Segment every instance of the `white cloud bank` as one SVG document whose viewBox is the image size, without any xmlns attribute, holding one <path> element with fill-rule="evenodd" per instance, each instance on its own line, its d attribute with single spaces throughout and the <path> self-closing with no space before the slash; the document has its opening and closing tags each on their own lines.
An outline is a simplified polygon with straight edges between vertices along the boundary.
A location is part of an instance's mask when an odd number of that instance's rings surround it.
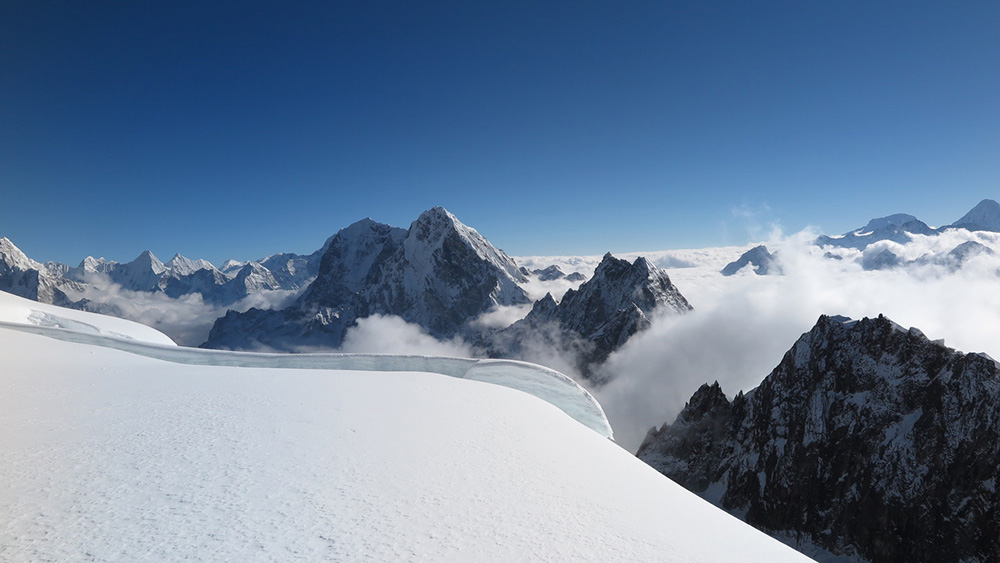
<svg viewBox="0 0 1000 563">
<path fill-rule="evenodd" d="M 195 293 L 173 298 L 159 292 L 132 291 L 112 282 L 105 276 L 98 274 L 87 275 L 84 292 L 69 296 L 75 300 L 84 298 L 117 310 L 106 313 L 150 326 L 166 334 L 179 345 L 197 346 L 206 341 L 215 320 L 225 315 L 228 309 L 244 313 L 252 307 L 260 309 L 282 309 L 291 304 L 304 290 L 272 290 L 253 293 L 228 306 L 221 306 L 205 303 L 200 294 Z"/>
<path fill-rule="evenodd" d="M 624 348 L 610 358 L 605 368 L 616 376 L 613 382 L 596 392 L 611 421 L 620 444 L 633 452 L 650 426 L 671 422 L 699 385 L 718 380 L 730 398 L 738 391 L 752 389 L 775 367 L 800 334 L 810 330 L 821 314 L 837 314 L 857 318 L 883 314 L 905 327 L 915 326 L 933 339 L 945 339 L 947 345 L 964 351 L 985 352 L 1000 359 L 1000 255 L 979 255 L 954 272 L 945 267 L 929 265 L 882 271 L 863 271 L 855 261 L 823 258 L 824 251 L 809 244 L 816 234 L 806 231 L 787 238 L 776 236 L 768 243 L 769 250 L 779 250 L 784 276 L 757 276 L 748 272 L 728 278 L 709 268 L 670 271 L 673 281 L 696 309 L 690 314 L 656 320 L 650 330 L 633 338 Z M 936 237 L 918 237 L 907 245 L 879 243 L 907 260 L 945 252 L 970 239 L 1000 251 L 1000 235 L 959 231 Z"/>
<path fill-rule="evenodd" d="M 348 353 L 381 353 L 405 355 L 417 355 L 459 357 L 475 357 L 474 349 L 459 338 L 444 341 L 439 340 L 428 334 L 418 325 L 407 322 L 396 316 L 375 315 L 357 321 L 357 325 L 347 331 L 340 351 Z"/>
</svg>

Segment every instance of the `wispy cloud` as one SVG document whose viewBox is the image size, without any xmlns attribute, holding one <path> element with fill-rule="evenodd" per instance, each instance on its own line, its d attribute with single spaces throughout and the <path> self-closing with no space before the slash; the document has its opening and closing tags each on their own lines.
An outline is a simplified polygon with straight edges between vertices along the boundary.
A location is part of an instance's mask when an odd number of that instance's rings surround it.
<svg viewBox="0 0 1000 563">
<path fill-rule="evenodd" d="M 156 328 L 181 345 L 196 346 L 205 341 L 216 319 L 226 314 L 227 310 L 245 311 L 253 307 L 260 309 L 280 309 L 289 305 L 301 294 L 302 290 L 281 290 L 256 292 L 226 307 L 205 303 L 200 294 L 189 294 L 175 299 L 158 292 L 145 292 L 128 290 L 112 282 L 103 274 L 89 274 L 85 280 L 87 285 L 81 294 L 70 296 L 76 299 L 83 298 L 115 309 L 114 314 Z"/>
</svg>

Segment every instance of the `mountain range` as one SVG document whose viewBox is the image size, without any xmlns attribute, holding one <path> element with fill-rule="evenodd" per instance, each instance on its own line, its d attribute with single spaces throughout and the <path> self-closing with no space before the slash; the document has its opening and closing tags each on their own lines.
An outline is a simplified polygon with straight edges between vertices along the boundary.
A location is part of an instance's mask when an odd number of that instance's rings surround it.
<svg viewBox="0 0 1000 563">
<path fill-rule="evenodd" d="M 394 316 L 413 324 L 439 340 L 462 336 L 491 356 L 523 358 L 531 355 L 525 343 L 547 342 L 586 376 L 634 334 L 648 327 L 651 314 L 687 312 L 691 307 L 663 271 L 641 258 L 631 264 L 607 255 L 589 281 L 576 271 L 566 275 L 557 265 L 529 271 L 441 206 L 425 211 L 406 230 L 364 219 L 340 230 L 310 255 L 280 254 L 249 262 L 227 261 L 220 269 L 205 260 L 191 260 L 179 255 L 165 263 L 148 251 L 126 264 L 88 256 L 76 267 L 53 263 L 43 265 L 28 258 L 7 239 L 0 240 L 0 289 L 28 298 L 83 310 L 128 317 L 121 289 L 133 296 L 163 295 L 168 301 L 195 296 L 207 305 L 228 308 L 212 325 L 202 348 L 295 351 L 315 347 L 335 350 L 358 320 L 374 316 Z M 529 309 L 527 319 L 510 327 L 486 327 L 477 321 L 482 315 L 508 306 Z M 285 307 L 235 307 L 245 299 L 280 291 L 298 293 L 298 297 Z M 534 304 L 526 288 L 529 283 L 579 285 L 562 295 L 549 294 Z"/>
<path fill-rule="evenodd" d="M 234 350 L 258 349 L 295 350 L 305 346 L 339 347 L 356 320 L 377 315 L 391 315 L 417 325 L 439 340 L 460 336 L 485 348 L 492 357 L 527 358 L 526 347 L 541 342 L 571 359 L 585 377 L 633 335 L 649 326 L 648 315 L 665 312 L 682 313 L 692 308 L 663 271 L 638 258 L 632 265 L 607 254 L 591 278 L 577 289 L 567 291 L 558 304 L 551 294 L 534 303 L 526 318 L 500 330 L 484 329 L 474 321 L 499 307 L 526 306 L 532 303 L 523 285 L 533 275 L 445 209 L 438 207 L 426 211 L 405 230 L 365 219 L 341 230 L 332 238 L 321 260 L 318 276 L 300 298 L 287 308 L 276 310 L 251 309 L 242 313 L 231 311 L 216 321 L 203 347 Z M 542 270 L 549 280 L 562 278 L 557 268 Z"/>
<path fill-rule="evenodd" d="M 847 258 L 854 260 L 865 270 L 884 270 L 903 267 L 935 265 L 952 270 L 960 269 L 967 260 L 983 253 L 993 253 L 989 248 L 975 241 L 962 242 L 947 252 L 936 255 L 927 255 L 911 260 L 902 258 L 890 248 L 875 243 L 888 242 L 903 245 L 913 242 L 915 236 L 935 237 L 947 232 L 959 229 L 972 232 L 1000 232 L 1000 203 L 986 198 L 957 221 L 935 229 L 912 215 L 901 213 L 872 219 L 864 226 L 839 235 L 819 235 L 812 243 L 827 250 L 825 257 L 840 260 Z M 721 270 L 722 275 L 731 276 L 749 265 L 752 271 L 759 275 L 773 275 L 781 273 L 781 262 L 777 253 L 773 254 L 763 245 L 758 245 L 745 252 Z M 862 252 L 856 256 L 838 249 L 850 249 Z"/>
<path fill-rule="evenodd" d="M 815 243 L 820 246 L 831 246 L 863 250 L 872 243 L 886 240 L 901 243 L 909 242 L 914 235 L 934 236 L 951 229 L 963 229 L 975 231 L 1000 232 L 1000 203 L 990 199 L 984 199 L 962 217 L 953 223 L 936 229 L 929 226 L 912 215 L 901 213 L 873 219 L 865 226 L 837 236 L 822 235 L 816 239 Z"/>
</svg>

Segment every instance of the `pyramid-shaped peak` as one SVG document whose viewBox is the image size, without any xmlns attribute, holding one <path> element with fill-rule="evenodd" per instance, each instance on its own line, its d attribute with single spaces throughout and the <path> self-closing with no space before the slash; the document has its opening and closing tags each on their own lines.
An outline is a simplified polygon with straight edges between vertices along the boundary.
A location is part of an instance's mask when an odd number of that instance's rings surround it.
<svg viewBox="0 0 1000 563">
<path fill-rule="evenodd" d="M 147 250 L 141 253 L 136 259 L 129 263 L 130 266 L 137 267 L 145 269 L 149 269 L 158 274 L 166 271 L 166 267 L 151 251 Z"/>
<path fill-rule="evenodd" d="M 991 199 L 984 199 L 951 226 L 973 230 L 1000 232 L 1000 203 Z"/>
<path fill-rule="evenodd" d="M 40 269 L 41 265 L 29 258 L 11 241 L 8 238 L 4 237 L 0 239 L 0 260 L 11 266 L 15 266 L 23 270 L 32 269 Z"/>
<path fill-rule="evenodd" d="M 421 213 L 419 217 L 411 225 L 411 233 L 415 230 L 419 233 L 438 232 L 446 230 L 475 231 L 461 222 L 456 216 L 440 206 L 436 206 Z"/>
</svg>

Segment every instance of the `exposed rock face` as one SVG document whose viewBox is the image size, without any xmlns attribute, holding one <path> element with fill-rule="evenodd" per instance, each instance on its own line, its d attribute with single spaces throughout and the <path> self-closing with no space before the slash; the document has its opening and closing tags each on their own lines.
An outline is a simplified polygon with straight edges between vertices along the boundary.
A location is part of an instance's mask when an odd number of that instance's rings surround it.
<svg viewBox="0 0 1000 563">
<path fill-rule="evenodd" d="M 803 335 L 759 387 L 728 402 L 718 385 L 701 387 L 673 424 L 651 430 L 636 454 L 664 474 L 755 526 L 800 547 L 813 546 L 861 561 L 999 561 L 1000 555 L 1000 496 L 997 492 L 997 471 L 1000 461 L 1000 368 L 985 355 L 961 353 L 929 340 L 916 329 L 905 330 L 883 317 L 858 321 L 823 316 L 811 331 Z"/>
<path fill-rule="evenodd" d="M 749 250 L 743 254 L 735 261 L 728 264 L 721 272 L 724 276 L 732 276 L 748 265 L 751 265 L 754 272 L 759 275 L 766 275 L 779 273 L 775 260 L 775 256 L 769 252 L 765 245 L 759 245 Z"/>
<path fill-rule="evenodd" d="M 538 346 L 541 338 L 545 345 L 571 352 L 579 358 L 578 367 L 585 376 L 592 376 L 591 367 L 601 363 L 614 351 L 619 349 L 632 335 L 649 327 L 649 316 L 656 312 L 682 313 L 691 310 L 691 306 L 672 283 L 665 272 L 653 266 L 644 258 L 638 258 L 632 263 L 613 257 L 610 253 L 605 255 L 592 277 L 576 290 L 569 289 L 558 304 L 550 294 L 536 302 L 526 317 L 494 336 L 492 346 L 495 355 L 518 355 L 529 341 Z"/>
<path fill-rule="evenodd" d="M 514 262 L 473 229 L 463 224 L 443 208 L 437 207 L 423 213 L 406 231 L 366 219 L 343 229 L 331 239 L 321 260 L 317 278 L 295 304 L 282 311 L 249 311 L 244 314 L 231 313 L 217 321 L 205 346 L 235 349 L 252 348 L 261 344 L 278 349 L 290 349 L 302 345 L 340 346 L 347 330 L 358 319 L 377 314 L 398 316 L 423 328 L 435 337 L 450 337 L 459 333 L 477 316 L 498 305 L 526 304 L 530 301 L 520 285 L 527 279 Z"/>
</svg>

